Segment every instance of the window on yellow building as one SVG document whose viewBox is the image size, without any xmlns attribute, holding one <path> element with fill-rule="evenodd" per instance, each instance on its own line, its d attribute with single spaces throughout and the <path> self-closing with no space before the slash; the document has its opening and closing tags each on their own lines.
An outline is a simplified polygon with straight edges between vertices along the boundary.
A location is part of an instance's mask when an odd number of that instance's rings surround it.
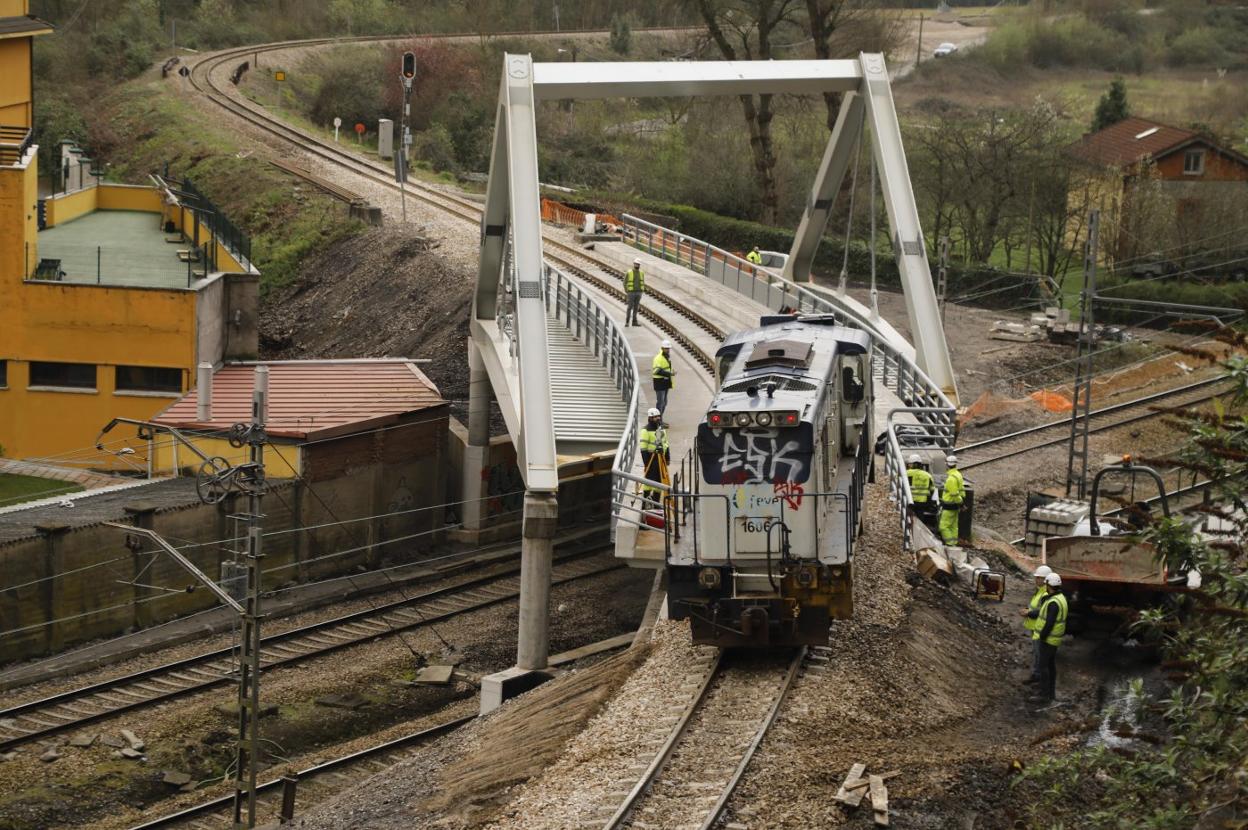
<svg viewBox="0 0 1248 830">
<path fill-rule="evenodd" d="M 92 364 L 49 362 L 30 362 L 30 387 L 54 387 L 92 389 L 96 389 L 96 366 Z"/>
<path fill-rule="evenodd" d="M 7 360 L 0 360 L 0 388 L 7 388 Z"/>
<path fill-rule="evenodd" d="M 182 392 L 182 370 L 174 368 L 128 366 L 116 366 L 115 390 L 121 392 L 145 392 L 178 393 Z"/>
</svg>

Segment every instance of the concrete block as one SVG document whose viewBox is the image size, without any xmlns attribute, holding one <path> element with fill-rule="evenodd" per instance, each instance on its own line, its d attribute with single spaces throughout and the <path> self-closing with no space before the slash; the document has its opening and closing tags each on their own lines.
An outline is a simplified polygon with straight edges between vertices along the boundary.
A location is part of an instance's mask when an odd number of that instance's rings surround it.
<svg viewBox="0 0 1248 830">
<path fill-rule="evenodd" d="M 484 715 L 498 708 L 506 701 L 532 689 L 552 679 L 553 675 L 547 672 L 526 670 L 513 667 L 484 677 L 481 681 L 480 713 Z"/>
</svg>

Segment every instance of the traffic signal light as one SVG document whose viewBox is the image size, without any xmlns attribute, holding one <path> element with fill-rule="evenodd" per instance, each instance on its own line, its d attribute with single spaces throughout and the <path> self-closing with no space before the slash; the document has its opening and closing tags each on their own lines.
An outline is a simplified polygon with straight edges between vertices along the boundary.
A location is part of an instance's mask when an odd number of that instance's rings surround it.
<svg viewBox="0 0 1248 830">
<path fill-rule="evenodd" d="M 409 51 L 403 54 L 401 75 L 404 80 L 409 81 L 415 78 L 416 72 L 416 60 L 413 52 Z"/>
</svg>

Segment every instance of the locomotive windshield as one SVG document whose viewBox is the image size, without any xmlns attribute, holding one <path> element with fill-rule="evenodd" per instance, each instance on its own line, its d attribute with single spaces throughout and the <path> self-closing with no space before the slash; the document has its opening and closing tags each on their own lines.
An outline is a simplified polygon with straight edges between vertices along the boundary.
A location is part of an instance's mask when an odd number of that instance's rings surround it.
<svg viewBox="0 0 1248 830">
<path fill-rule="evenodd" d="M 805 483 L 809 478 L 813 463 L 814 446 L 812 425 L 803 423 L 795 427 L 775 428 L 756 427 L 714 430 L 705 424 L 700 425 L 697 444 L 704 481 L 709 484 L 735 485 L 757 483 Z"/>
</svg>

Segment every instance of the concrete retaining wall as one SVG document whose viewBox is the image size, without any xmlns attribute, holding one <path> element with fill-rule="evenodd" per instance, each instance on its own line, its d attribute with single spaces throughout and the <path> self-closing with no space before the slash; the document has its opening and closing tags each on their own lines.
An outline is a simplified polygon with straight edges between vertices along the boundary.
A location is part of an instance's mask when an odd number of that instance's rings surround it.
<svg viewBox="0 0 1248 830">
<path fill-rule="evenodd" d="M 354 460 L 336 465 L 334 453 L 318 453 L 304 480 L 273 481 L 265 502 L 264 587 L 268 589 L 408 561 L 442 540 L 443 508 L 418 509 L 446 501 L 444 483 L 430 471 L 445 468 L 443 421 L 399 431 L 405 440 L 341 448 Z M 153 554 L 151 543 L 97 523 L 76 526 L 44 517 L 23 537 L 0 543 L 0 664 L 53 653 L 94 639 L 112 637 L 217 605 L 216 599 L 165 553 Z M 96 521 L 117 521 L 149 528 L 161 534 L 209 576 L 220 579 L 223 562 L 234 560 L 233 548 L 243 546 L 231 516 L 246 508 L 245 501 L 234 495 L 218 505 L 201 504 L 186 480 L 158 482 L 111 495 L 112 509 L 96 512 Z M 78 496 L 86 510 L 92 499 Z M 349 441 L 375 441 L 371 435 Z"/>
</svg>

